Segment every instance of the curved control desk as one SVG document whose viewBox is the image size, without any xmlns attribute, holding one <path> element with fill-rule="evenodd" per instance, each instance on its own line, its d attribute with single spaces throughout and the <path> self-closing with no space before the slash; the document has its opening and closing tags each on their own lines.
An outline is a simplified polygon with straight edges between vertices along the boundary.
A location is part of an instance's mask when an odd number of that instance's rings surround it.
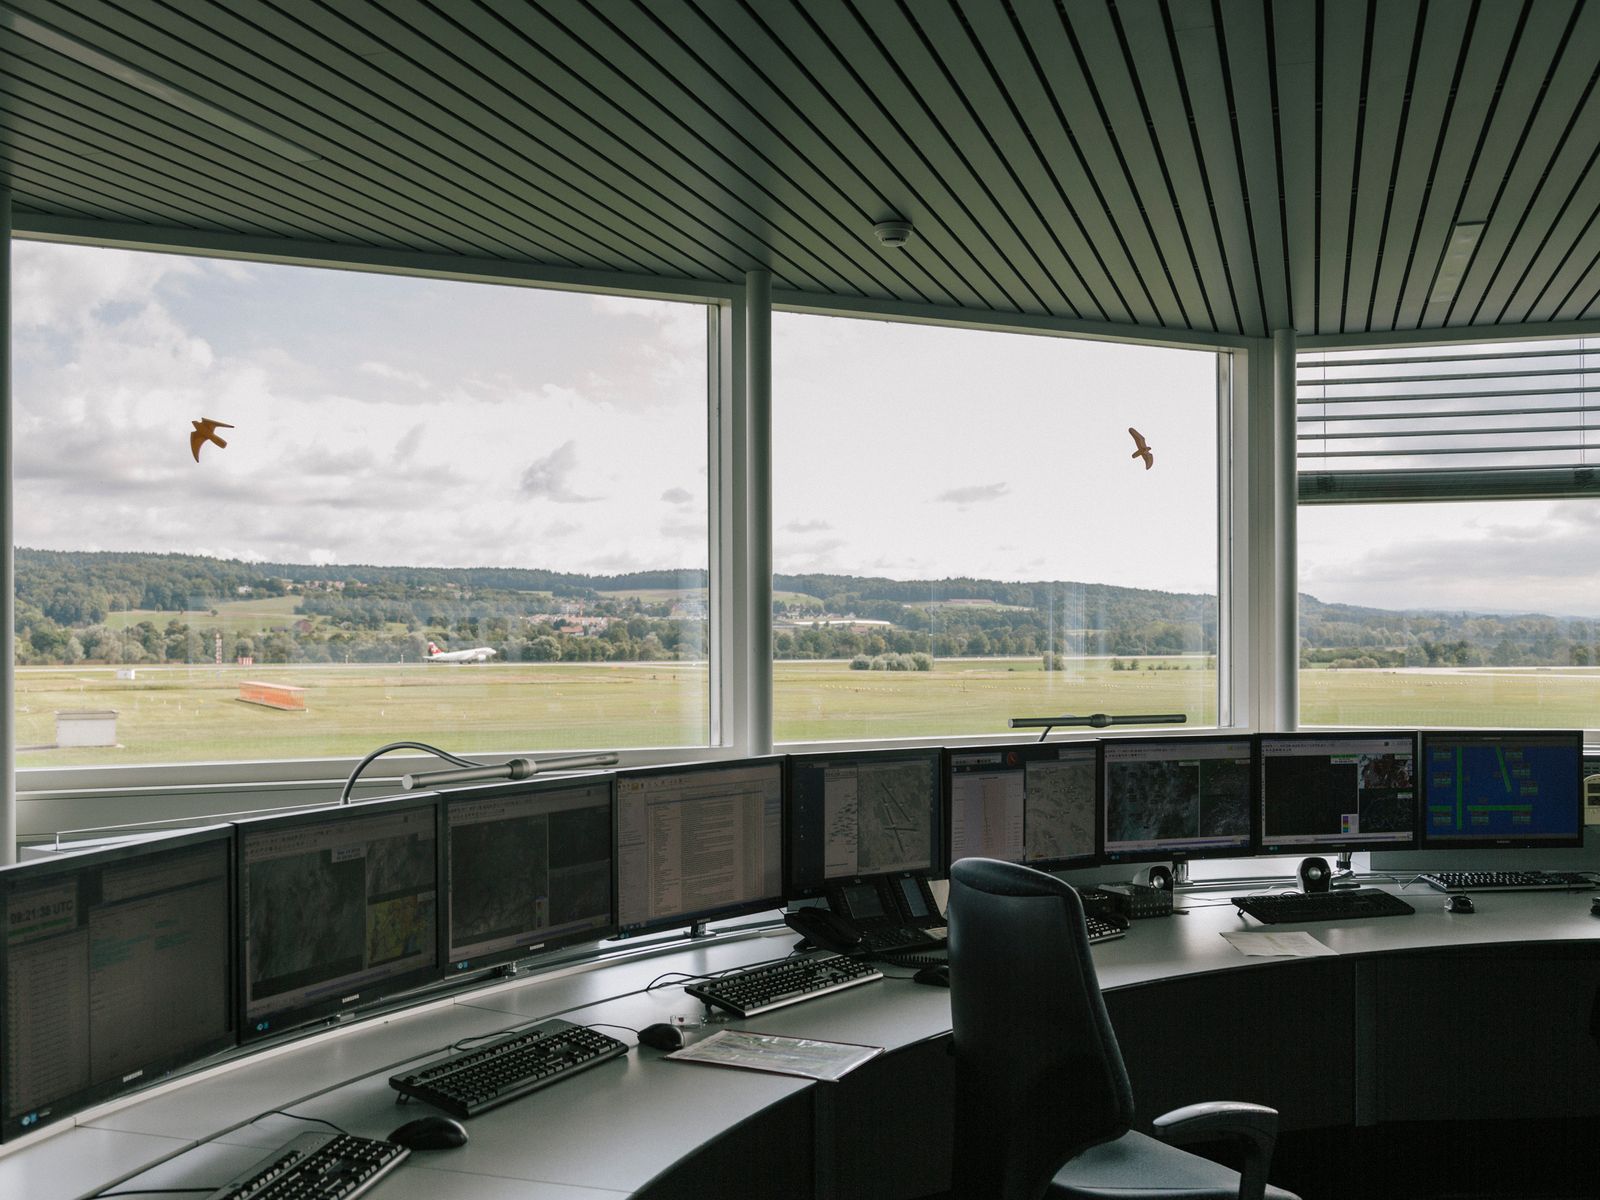
<svg viewBox="0 0 1600 1200">
<path fill-rule="evenodd" d="M 1415 886 L 1405 892 L 1415 916 L 1301 925 L 1338 955 L 1312 958 L 1244 958 L 1219 933 L 1258 927 L 1216 895 L 1184 893 L 1185 915 L 1136 922 L 1126 938 L 1095 947 L 1096 961 L 1144 1118 L 1196 1099 L 1245 1098 L 1277 1106 L 1285 1131 L 1371 1126 L 1382 1122 L 1600 1116 L 1594 1032 L 1600 986 L 1600 919 L 1590 915 L 1589 894 L 1516 893 L 1479 896 L 1475 915 L 1447 915 L 1441 896 Z M 376 1200 L 602 1200 L 609 1196 L 921 1196 L 949 1187 L 949 992 L 895 977 L 766 1014 L 744 1023 L 762 1031 L 886 1046 L 890 1050 L 837 1085 L 663 1061 L 662 1052 L 645 1048 L 467 1122 L 472 1142 L 459 1150 L 419 1153 L 371 1193 Z M 716 941 L 498 985 L 272 1049 L 2 1148 L 0 1196 L 63 1200 L 109 1189 L 217 1186 L 308 1125 L 264 1112 L 278 1107 L 335 1122 L 352 1132 L 379 1138 L 421 1110 L 396 1107 L 387 1076 L 461 1038 L 552 1015 L 633 1027 L 704 1010 L 677 986 L 644 989 L 665 971 L 706 972 L 784 955 L 794 935 L 783 927 L 766 935 Z"/>
</svg>

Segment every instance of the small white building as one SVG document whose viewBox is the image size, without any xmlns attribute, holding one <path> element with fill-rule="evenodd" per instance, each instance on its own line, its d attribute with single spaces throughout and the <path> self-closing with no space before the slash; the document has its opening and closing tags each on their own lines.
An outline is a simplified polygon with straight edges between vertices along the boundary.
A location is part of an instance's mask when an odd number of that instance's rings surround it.
<svg viewBox="0 0 1600 1200">
<path fill-rule="evenodd" d="M 55 714 L 56 722 L 56 744 L 60 747 L 112 747 L 117 745 L 116 728 L 118 714 L 117 710 L 57 710 Z"/>
</svg>

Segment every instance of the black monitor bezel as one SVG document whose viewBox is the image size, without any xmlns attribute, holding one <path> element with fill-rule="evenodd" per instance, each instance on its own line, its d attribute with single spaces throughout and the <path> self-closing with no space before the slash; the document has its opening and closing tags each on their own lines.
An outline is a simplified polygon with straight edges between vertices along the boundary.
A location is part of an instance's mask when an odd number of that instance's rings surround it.
<svg viewBox="0 0 1600 1200">
<path fill-rule="evenodd" d="M 624 769 L 614 772 L 613 807 L 614 874 L 617 880 L 615 902 L 619 936 L 631 937 L 685 928 L 693 929 L 710 921 L 730 919 L 780 909 L 783 903 L 781 891 L 786 856 L 787 806 L 788 797 L 783 755 L 766 755 L 746 758 L 704 760 Z M 634 923 L 623 923 L 621 909 L 622 882 L 621 877 L 622 859 L 621 848 L 622 786 L 626 780 L 692 772 L 755 768 L 777 766 L 780 799 L 778 880 L 780 893 L 663 917 L 654 917 Z"/>
<path fill-rule="evenodd" d="M 944 783 L 943 747 L 911 747 L 894 749 L 842 749 L 788 755 L 785 764 L 784 892 L 788 900 L 823 897 L 833 890 L 878 879 L 915 878 L 945 878 L 948 869 L 946 829 L 949 819 L 949 805 Z M 851 876 L 827 877 L 815 884 L 797 880 L 794 850 L 796 834 L 791 822 L 797 819 L 797 808 L 794 802 L 794 780 L 796 771 L 831 762 L 846 761 L 857 763 L 889 761 L 896 759 L 922 759 L 930 766 L 934 784 L 934 795 L 931 827 L 933 842 L 928 868 L 867 873 Z"/>
<path fill-rule="evenodd" d="M 391 797 L 235 821 L 235 969 L 239 1040 L 243 1044 L 291 1033 L 330 1019 L 345 1019 L 383 1006 L 420 987 L 438 983 L 443 974 L 442 893 L 444 879 L 442 809 L 437 792 Z M 249 1015 L 247 922 L 245 914 L 246 885 L 245 844 L 249 834 L 260 829 L 278 830 L 342 819 L 356 820 L 414 808 L 431 810 L 434 820 L 435 846 L 435 924 L 432 963 L 373 983 L 359 991 L 276 1011 L 264 1018 Z"/>
<path fill-rule="evenodd" d="M 10 881 L 22 878 L 30 887 L 34 880 L 103 869 L 145 855 L 166 853 L 214 844 L 221 846 L 226 888 L 223 937 L 228 963 L 223 987 L 227 1033 L 195 1043 L 181 1053 L 142 1064 L 135 1079 L 122 1071 L 116 1078 L 94 1082 L 87 1087 L 51 1102 L 45 1111 L 13 1114 L 4 1110 L 4 1091 L 0 1088 L 0 1142 L 11 1141 L 116 1096 L 140 1090 L 238 1045 L 237 970 L 236 859 L 233 848 L 234 829 L 225 824 L 93 849 L 71 851 L 0 868 L 0 915 L 4 912 Z M 7 940 L 0 935 L 0 1033 L 5 1029 L 6 972 L 9 968 Z"/>
<path fill-rule="evenodd" d="M 1582 846 L 1584 826 L 1583 768 L 1583 732 L 1574 730 L 1513 729 L 1489 730 L 1456 730 L 1422 729 L 1419 738 L 1419 790 L 1418 797 L 1420 850 L 1536 849 L 1570 849 Z M 1554 838 L 1478 837 L 1458 835 L 1430 837 L 1427 817 L 1426 782 L 1420 773 L 1425 770 L 1430 742 L 1440 739 L 1464 740 L 1480 742 L 1531 737 L 1565 741 L 1573 751 L 1577 762 L 1577 781 L 1573 806 L 1573 836 Z"/>
<path fill-rule="evenodd" d="M 442 881 L 443 913 L 440 923 L 440 958 L 446 978 L 459 978 L 483 969 L 547 954 L 557 950 L 614 937 L 618 931 L 617 812 L 615 774 L 592 772 L 465 788 L 440 793 L 443 808 L 441 817 L 443 877 Z M 536 944 L 516 945 L 470 959 L 458 959 L 453 955 L 454 885 L 455 869 L 452 851 L 451 808 L 475 801 L 548 795 L 593 788 L 599 783 L 607 793 L 609 863 L 609 918 L 604 924 L 560 934 L 537 937 Z"/>
<path fill-rule="evenodd" d="M 1100 809 L 1097 820 L 1099 847 L 1105 864 L 1145 862 L 1187 862 L 1201 859 L 1247 857 L 1257 853 L 1259 842 L 1257 787 L 1258 773 L 1256 768 L 1254 735 L 1246 733 L 1174 737 L 1140 737 L 1105 739 L 1099 740 L 1098 786 Z M 1107 750 L 1111 747 L 1154 745 L 1188 746 L 1219 745 L 1225 743 L 1241 743 L 1249 747 L 1249 793 L 1248 798 L 1249 828 L 1243 845 L 1190 848 L 1154 848 L 1146 850 L 1112 850 L 1109 841 L 1107 769 Z"/>
<path fill-rule="evenodd" d="M 1380 852 L 1414 850 L 1419 845 L 1421 817 L 1421 760 L 1416 730 L 1363 730 L 1324 731 L 1304 730 L 1291 733 L 1259 733 L 1255 734 L 1252 795 L 1252 824 L 1257 853 L 1283 855 L 1357 852 L 1361 851 Z M 1263 748 L 1267 741 L 1275 739 L 1303 739 L 1307 741 L 1340 742 L 1368 741 L 1374 738 L 1410 738 L 1412 745 L 1413 774 L 1415 780 L 1410 837 L 1402 840 L 1376 840 L 1342 837 L 1319 838 L 1314 841 L 1285 843 L 1272 841 L 1267 835 L 1266 812 L 1266 759 Z"/>
<path fill-rule="evenodd" d="M 1091 762 L 1094 781 L 1092 845 L 1087 853 L 1047 859 L 1021 859 L 1019 863 L 1045 872 L 1098 866 L 1104 862 L 1102 854 L 1104 813 L 1100 795 L 1102 780 L 1099 743 L 1095 740 L 1047 741 L 1030 740 L 1026 742 L 946 747 L 942 756 L 941 769 L 945 826 L 943 834 L 946 866 L 953 865 L 955 858 L 953 821 L 954 813 L 955 757 L 979 754 L 1016 754 L 1022 757 L 1024 778 L 1028 761 L 1058 761 L 1063 750 L 1088 758 Z M 1024 815 L 1026 821 L 1026 799 Z"/>
</svg>

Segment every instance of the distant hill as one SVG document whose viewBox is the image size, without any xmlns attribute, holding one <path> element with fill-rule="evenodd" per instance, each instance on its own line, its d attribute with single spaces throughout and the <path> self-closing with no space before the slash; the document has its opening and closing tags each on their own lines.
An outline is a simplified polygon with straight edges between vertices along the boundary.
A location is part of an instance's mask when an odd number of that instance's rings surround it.
<svg viewBox="0 0 1600 1200">
<path fill-rule="evenodd" d="M 629 637 L 612 636 L 611 657 L 704 653 L 698 613 L 677 612 L 669 599 L 650 604 L 620 594 L 704 590 L 707 573 L 696 568 L 601 575 L 499 567 L 445 568 L 247 562 L 181 554 L 15 550 L 19 636 L 26 633 L 35 661 L 52 661 L 74 633 L 100 627 L 115 611 L 204 612 L 240 597 L 298 595 L 296 611 L 316 624 L 310 640 L 342 630 L 341 653 L 396 654 L 398 632 L 454 631 L 479 639 L 501 638 L 506 649 L 530 657 L 523 643 L 547 636 L 536 657 L 573 657 L 572 642 L 527 624 L 552 605 L 542 597 L 583 601 L 588 612 L 630 619 Z M 792 614 L 774 643 L 779 658 L 816 658 L 930 650 L 935 657 L 1054 654 L 1148 655 L 1215 654 L 1218 604 L 1213 596 L 1069 581 L 1003 581 L 958 576 L 923 581 L 812 572 L 774 576 L 774 591 L 815 597 L 823 612 L 891 622 L 889 633 L 806 627 L 806 610 Z M 1391 610 L 1325 602 L 1300 595 L 1302 657 L 1309 662 L 1351 667 L 1410 665 L 1586 665 L 1600 661 L 1600 622 L 1543 615 Z M 168 644 L 181 645 L 180 631 L 167 630 Z"/>
</svg>

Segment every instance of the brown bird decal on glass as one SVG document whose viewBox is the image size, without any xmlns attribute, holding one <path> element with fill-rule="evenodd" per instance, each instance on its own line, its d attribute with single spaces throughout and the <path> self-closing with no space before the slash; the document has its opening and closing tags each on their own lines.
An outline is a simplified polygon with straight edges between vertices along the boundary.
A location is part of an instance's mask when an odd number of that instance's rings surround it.
<svg viewBox="0 0 1600 1200">
<path fill-rule="evenodd" d="M 217 435 L 215 431 L 220 428 L 233 428 L 232 425 L 206 418 L 192 422 L 193 430 L 190 436 L 191 451 L 197 463 L 201 448 L 208 440 L 225 449 L 227 442 Z"/>
<path fill-rule="evenodd" d="M 1138 458 L 1143 458 L 1146 471 L 1153 466 L 1153 455 L 1144 438 L 1137 429 L 1129 427 L 1128 431 L 1132 437 L 1136 446 L 1136 451 L 1129 457 Z"/>
</svg>

